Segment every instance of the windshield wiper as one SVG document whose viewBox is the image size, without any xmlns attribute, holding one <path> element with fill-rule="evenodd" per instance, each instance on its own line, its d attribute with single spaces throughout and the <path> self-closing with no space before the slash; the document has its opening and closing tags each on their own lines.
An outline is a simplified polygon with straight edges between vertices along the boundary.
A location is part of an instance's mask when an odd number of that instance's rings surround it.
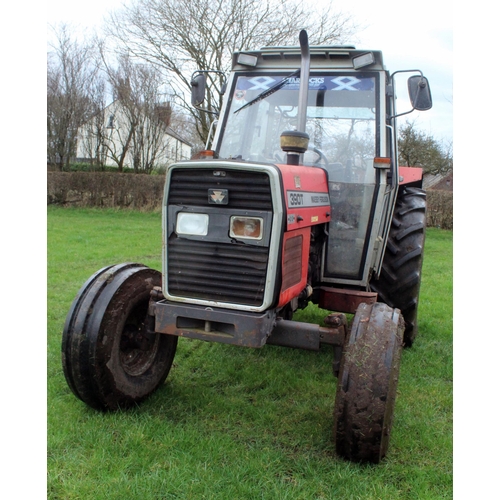
<svg viewBox="0 0 500 500">
<path fill-rule="evenodd" d="M 298 69 L 291 74 L 285 77 L 274 85 L 268 89 L 262 92 L 253 99 L 236 110 L 235 109 L 234 114 L 251 105 L 269 96 L 277 91 L 283 87 L 287 84 L 289 79 L 300 75 L 300 69 Z"/>
</svg>

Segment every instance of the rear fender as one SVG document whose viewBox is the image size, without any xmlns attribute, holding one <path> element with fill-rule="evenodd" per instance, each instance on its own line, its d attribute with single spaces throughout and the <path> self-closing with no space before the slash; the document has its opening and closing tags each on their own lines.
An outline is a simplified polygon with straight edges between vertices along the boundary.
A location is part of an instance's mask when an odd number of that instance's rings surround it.
<svg viewBox="0 0 500 500">
<path fill-rule="evenodd" d="M 417 187 L 422 187 L 423 177 L 423 168 L 418 167 L 414 167 L 400 166 L 399 169 L 399 185 L 409 185 Z"/>
</svg>

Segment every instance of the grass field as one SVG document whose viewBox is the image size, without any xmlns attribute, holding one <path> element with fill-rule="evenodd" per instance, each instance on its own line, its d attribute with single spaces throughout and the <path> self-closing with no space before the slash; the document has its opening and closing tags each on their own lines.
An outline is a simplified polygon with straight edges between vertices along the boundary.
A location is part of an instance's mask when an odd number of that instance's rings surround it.
<svg viewBox="0 0 500 500">
<path fill-rule="evenodd" d="M 419 335 L 413 347 L 403 352 L 394 423 L 388 456 L 379 466 L 352 464 L 336 457 L 331 438 L 336 381 L 331 372 L 332 350 L 326 346 L 317 353 L 271 346 L 252 349 L 180 339 L 174 365 L 164 386 L 142 405 L 128 412 L 101 413 L 87 407 L 71 393 L 64 379 L 61 364 L 61 331 L 71 302 L 85 280 L 98 269 L 109 264 L 134 260 L 161 270 L 161 218 L 160 214 L 120 211 L 49 208 L 47 217 L 48 241 L 47 342 L 48 499 L 231 499 L 452 499 L 452 232 L 429 228 L 427 235 L 419 314 Z M 310 305 L 296 319 L 321 322 L 325 314 Z"/>
</svg>

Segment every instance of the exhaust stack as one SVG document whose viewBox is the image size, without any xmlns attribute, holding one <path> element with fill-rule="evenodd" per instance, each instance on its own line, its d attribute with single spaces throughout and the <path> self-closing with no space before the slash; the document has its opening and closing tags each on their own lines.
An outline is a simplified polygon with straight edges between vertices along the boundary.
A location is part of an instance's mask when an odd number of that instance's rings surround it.
<svg viewBox="0 0 500 500">
<path fill-rule="evenodd" d="M 284 131 L 280 137 L 280 144 L 283 151 L 287 152 L 287 164 L 294 165 L 299 165 L 301 155 L 308 149 L 309 135 L 305 132 L 307 116 L 307 105 L 310 69 L 310 57 L 308 37 L 306 30 L 301 30 L 299 37 L 301 52 L 301 59 L 300 80 L 297 125 L 297 129 L 293 131 Z"/>
<path fill-rule="evenodd" d="M 301 30 L 299 37 L 301 52 L 301 60 L 300 83 L 299 92 L 298 115 L 298 120 L 297 131 L 305 133 L 307 114 L 307 103 L 309 82 L 310 66 L 310 56 L 308 38 L 307 32 L 305 30 Z"/>
</svg>

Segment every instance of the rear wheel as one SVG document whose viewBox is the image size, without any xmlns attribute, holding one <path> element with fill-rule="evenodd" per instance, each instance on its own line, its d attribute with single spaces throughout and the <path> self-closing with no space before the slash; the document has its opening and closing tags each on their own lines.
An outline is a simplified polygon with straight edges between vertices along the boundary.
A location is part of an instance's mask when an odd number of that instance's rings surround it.
<svg viewBox="0 0 500 500">
<path fill-rule="evenodd" d="M 147 316 L 150 294 L 153 287 L 161 285 L 161 273 L 140 264 L 127 263 L 104 268 L 93 275 L 83 286 L 76 297 L 68 314 L 63 332 L 62 351 L 63 370 L 68 384 L 75 395 L 91 407 L 103 410 L 112 410 L 129 407 L 145 399 L 163 383 L 171 368 L 177 345 L 177 337 L 151 332 L 146 323 L 155 319 Z"/>
<path fill-rule="evenodd" d="M 362 303 L 358 308 L 345 347 L 339 373 L 334 413 L 335 422 L 333 431 L 337 453 L 348 460 L 377 463 L 386 455 L 392 424 L 401 356 L 404 325 L 400 311 L 381 303 L 370 305 Z"/>
<path fill-rule="evenodd" d="M 410 347 L 413 343 L 417 334 L 417 313 L 422 270 L 425 237 L 426 215 L 426 194 L 424 190 L 419 188 L 401 186 L 399 191 L 385 254 L 379 279 L 371 281 L 370 286 L 372 291 L 377 292 L 379 301 L 401 310 L 405 321 L 404 345 Z"/>
</svg>

